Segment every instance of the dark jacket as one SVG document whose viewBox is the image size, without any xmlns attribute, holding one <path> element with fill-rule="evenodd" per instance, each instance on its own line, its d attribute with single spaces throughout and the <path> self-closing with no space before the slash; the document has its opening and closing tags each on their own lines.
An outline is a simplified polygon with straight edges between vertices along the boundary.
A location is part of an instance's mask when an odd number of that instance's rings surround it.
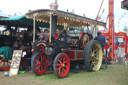
<svg viewBox="0 0 128 85">
<path fill-rule="evenodd" d="M 103 49 L 105 45 L 105 37 L 101 35 L 97 35 L 99 36 L 95 37 L 95 39 L 93 39 L 99 41 Z"/>
</svg>

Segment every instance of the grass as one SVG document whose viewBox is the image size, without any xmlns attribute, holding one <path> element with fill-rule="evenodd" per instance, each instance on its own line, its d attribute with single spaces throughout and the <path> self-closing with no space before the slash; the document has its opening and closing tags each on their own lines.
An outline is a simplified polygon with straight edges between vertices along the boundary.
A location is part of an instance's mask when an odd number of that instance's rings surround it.
<svg viewBox="0 0 128 85">
<path fill-rule="evenodd" d="M 125 85 L 124 72 L 124 67 L 123 65 L 113 64 L 114 65 L 110 65 L 109 64 L 108 69 L 103 68 L 96 72 L 88 72 L 85 70 L 81 71 L 78 73 L 69 72 L 68 76 L 66 78 L 58 79 L 52 71 L 52 73 L 48 73 L 41 76 L 32 76 L 31 79 L 33 80 L 40 81 L 45 85 Z M 127 84 L 128 85 L 128 66 L 125 68 L 127 72 L 125 76 L 126 76 Z"/>
</svg>

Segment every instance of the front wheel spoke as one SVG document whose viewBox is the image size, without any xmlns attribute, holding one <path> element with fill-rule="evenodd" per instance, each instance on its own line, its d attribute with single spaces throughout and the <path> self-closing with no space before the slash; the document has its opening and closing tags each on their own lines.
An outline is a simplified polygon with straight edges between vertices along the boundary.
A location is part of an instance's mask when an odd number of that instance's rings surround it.
<svg viewBox="0 0 128 85">
<path fill-rule="evenodd" d="M 62 72 L 65 72 L 65 69 L 63 67 Z"/>
<path fill-rule="evenodd" d="M 62 63 L 61 60 L 58 59 L 59 62 Z"/>
<path fill-rule="evenodd" d="M 40 65 L 45 66 L 46 64 L 46 62 L 42 62 L 42 64 Z"/>
<path fill-rule="evenodd" d="M 37 62 L 39 62 L 39 60 L 34 61 Z"/>
<path fill-rule="evenodd" d="M 63 64 L 67 63 L 67 61 L 64 61 Z"/>
<path fill-rule="evenodd" d="M 36 69 L 39 70 L 40 66 L 37 67 L 35 66 Z"/>
<path fill-rule="evenodd" d="M 60 60 L 62 62 L 63 57 L 61 57 Z"/>
<path fill-rule="evenodd" d="M 37 65 L 38 65 L 38 61 L 37 63 L 34 64 Z"/>
<path fill-rule="evenodd" d="M 61 71 L 61 67 L 59 70 L 59 74 Z"/>
<path fill-rule="evenodd" d="M 41 56 L 41 61 L 43 61 L 42 57 Z"/>
<path fill-rule="evenodd" d="M 64 64 L 63 68 L 67 68 L 67 64 Z"/>
<path fill-rule="evenodd" d="M 37 61 L 39 61 L 39 57 L 38 56 Z"/>
<path fill-rule="evenodd" d="M 38 60 L 37 65 L 40 65 L 40 62 Z"/>
<path fill-rule="evenodd" d="M 65 58 L 63 58 L 63 64 L 65 62 Z"/>
<path fill-rule="evenodd" d="M 63 67 L 61 70 L 61 74 L 65 73 L 63 71 Z"/>
<path fill-rule="evenodd" d="M 57 64 L 57 66 L 60 66 L 60 64 Z"/>
<path fill-rule="evenodd" d="M 41 65 L 40 70 L 43 70 L 45 68 L 42 66 Z"/>
<path fill-rule="evenodd" d="M 63 67 L 59 67 L 59 68 L 56 69 L 59 70 Z"/>
</svg>

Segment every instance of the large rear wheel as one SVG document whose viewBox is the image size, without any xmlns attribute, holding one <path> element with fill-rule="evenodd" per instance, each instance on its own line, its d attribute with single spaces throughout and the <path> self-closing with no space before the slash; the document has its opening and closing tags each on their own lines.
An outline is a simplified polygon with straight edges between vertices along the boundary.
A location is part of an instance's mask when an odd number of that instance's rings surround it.
<svg viewBox="0 0 128 85">
<path fill-rule="evenodd" d="M 48 61 L 46 56 L 42 53 L 37 53 L 33 56 L 32 60 L 32 64 L 30 65 L 32 65 L 32 69 L 35 74 L 37 75 L 41 75 L 45 73 L 47 69 L 48 65 Z"/>
<path fill-rule="evenodd" d="M 102 63 L 103 55 L 102 48 L 99 42 L 95 40 L 92 40 L 88 42 L 85 47 L 84 52 L 85 60 L 84 58 L 85 67 L 87 71 L 98 71 L 100 68 Z"/>
<path fill-rule="evenodd" d="M 68 56 L 64 53 L 59 53 L 55 58 L 54 60 L 53 67 L 55 73 L 57 77 L 61 78 L 66 77 L 69 71 L 70 67 L 70 62 Z"/>
</svg>

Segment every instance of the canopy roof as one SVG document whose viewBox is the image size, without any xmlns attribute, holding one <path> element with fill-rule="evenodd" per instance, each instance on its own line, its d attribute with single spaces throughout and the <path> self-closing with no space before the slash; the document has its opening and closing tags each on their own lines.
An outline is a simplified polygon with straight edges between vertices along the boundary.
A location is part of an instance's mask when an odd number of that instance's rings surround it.
<svg viewBox="0 0 128 85">
<path fill-rule="evenodd" d="M 20 27 L 26 27 L 33 26 L 33 20 L 31 19 L 26 18 L 26 16 L 24 15 L 22 16 L 20 16 L 8 18 L 0 19 L 0 25 L 8 25 Z M 36 21 L 36 27 L 47 27 L 48 28 L 49 27 L 49 23 L 38 21 Z M 61 27 L 59 24 L 57 27 Z"/>
<path fill-rule="evenodd" d="M 91 19 L 87 18 L 88 17 L 80 16 L 75 14 L 62 11 L 58 10 L 44 9 L 42 9 L 38 10 L 32 11 L 26 14 L 27 18 L 33 19 L 35 16 L 37 21 L 50 22 L 50 16 L 52 13 L 52 16 L 57 16 L 58 17 L 57 20 L 57 24 L 62 25 L 64 25 L 66 23 L 70 24 L 68 25 L 74 27 L 79 27 L 85 25 L 85 26 L 90 25 L 97 25 L 104 26 L 105 28 L 106 24 L 105 23 Z"/>
</svg>

